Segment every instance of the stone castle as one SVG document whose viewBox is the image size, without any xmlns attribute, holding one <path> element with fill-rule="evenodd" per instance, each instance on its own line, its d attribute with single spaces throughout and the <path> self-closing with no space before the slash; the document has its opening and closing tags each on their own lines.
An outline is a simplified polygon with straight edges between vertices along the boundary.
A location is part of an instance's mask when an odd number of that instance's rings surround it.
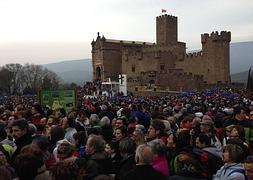
<svg viewBox="0 0 253 180">
<path fill-rule="evenodd" d="M 103 35 L 102 37 L 98 34 L 96 41 L 92 41 L 93 80 L 100 80 L 105 81 L 109 78 L 117 82 L 119 78 L 119 74 L 126 74 L 128 90 L 132 92 L 137 91 L 153 90 L 156 91 L 178 91 L 187 90 L 195 88 L 200 89 L 213 85 L 220 84 L 230 84 L 230 59 L 229 55 L 230 47 L 231 33 L 225 31 L 219 32 L 206 33 L 201 35 L 202 50 L 200 52 L 192 53 L 186 53 L 186 43 L 178 41 L 178 28 L 177 17 L 168 14 L 156 17 L 156 43 L 152 43 L 133 41 L 129 41 L 106 39 Z"/>
</svg>

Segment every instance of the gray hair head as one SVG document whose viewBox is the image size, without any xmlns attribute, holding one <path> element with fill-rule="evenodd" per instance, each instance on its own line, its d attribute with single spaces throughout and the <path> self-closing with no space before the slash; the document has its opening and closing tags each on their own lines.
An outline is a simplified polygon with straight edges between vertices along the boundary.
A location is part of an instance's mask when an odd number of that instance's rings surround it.
<svg viewBox="0 0 253 180">
<path fill-rule="evenodd" d="M 144 134 L 146 130 L 144 126 L 145 125 L 137 124 L 135 128 L 136 129 L 138 129 L 141 130 Z"/>
<path fill-rule="evenodd" d="M 89 119 L 91 124 L 98 124 L 99 122 L 99 118 L 97 114 L 91 114 Z"/>
<path fill-rule="evenodd" d="M 120 153 L 129 154 L 133 154 L 135 153 L 136 145 L 134 141 L 129 138 L 124 138 L 120 141 L 119 146 Z"/>
<path fill-rule="evenodd" d="M 100 124 L 103 128 L 105 126 L 109 126 L 110 124 L 110 119 L 106 116 L 105 116 L 100 120 Z"/>
<path fill-rule="evenodd" d="M 88 139 L 87 143 L 89 143 L 89 145 L 93 148 L 94 152 L 103 152 L 105 148 L 106 143 L 104 139 L 100 136 L 96 135 L 90 135 Z"/>
<path fill-rule="evenodd" d="M 34 124 L 30 123 L 29 124 L 29 131 L 32 135 L 35 134 L 36 134 L 37 130 L 37 128 Z"/>
<path fill-rule="evenodd" d="M 147 144 L 150 145 L 154 154 L 161 155 L 165 155 L 166 153 L 166 146 L 163 141 L 159 139 L 156 139 L 151 141 Z"/>
<path fill-rule="evenodd" d="M 153 155 L 152 148 L 151 149 L 150 145 L 146 144 L 141 144 L 143 145 L 139 145 L 136 150 L 136 153 L 135 158 L 137 163 L 140 164 L 144 164 L 148 165 L 152 163 L 153 159 Z"/>
</svg>

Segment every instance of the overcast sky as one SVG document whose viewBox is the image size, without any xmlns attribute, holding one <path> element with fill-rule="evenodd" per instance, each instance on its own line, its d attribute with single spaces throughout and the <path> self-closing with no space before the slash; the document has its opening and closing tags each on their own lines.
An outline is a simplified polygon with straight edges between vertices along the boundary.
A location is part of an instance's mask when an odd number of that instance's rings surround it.
<svg viewBox="0 0 253 180">
<path fill-rule="evenodd" d="M 201 33 L 226 30 L 232 32 L 232 42 L 253 41 L 253 0 L 0 0 L 0 65 L 8 63 L 27 63 L 42 64 L 56 62 L 64 60 L 73 60 L 78 59 L 91 58 L 91 41 L 97 37 L 97 32 L 109 39 L 130 40 L 152 42 L 156 42 L 155 21 L 155 17 L 161 15 L 161 9 L 166 9 L 167 13 L 178 17 L 179 40 L 187 43 L 188 50 L 201 49 L 200 36 Z"/>
</svg>

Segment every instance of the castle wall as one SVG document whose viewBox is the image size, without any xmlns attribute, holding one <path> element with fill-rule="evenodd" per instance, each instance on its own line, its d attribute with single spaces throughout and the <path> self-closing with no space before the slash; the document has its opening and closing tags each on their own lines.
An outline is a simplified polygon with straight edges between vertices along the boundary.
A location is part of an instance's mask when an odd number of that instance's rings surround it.
<svg viewBox="0 0 253 180">
<path fill-rule="evenodd" d="M 107 78 L 111 77 L 111 80 L 115 81 L 117 80 L 118 82 L 118 76 L 121 72 L 122 62 L 122 57 L 120 44 L 104 42 L 102 50 L 103 51 L 104 63 L 104 77 Z"/>
<path fill-rule="evenodd" d="M 157 45 L 170 45 L 177 44 L 178 40 L 178 34 L 177 36 L 178 31 L 177 26 L 177 17 L 168 15 L 166 14 L 167 15 L 163 15 L 156 18 L 156 30 L 157 36 L 156 34 L 157 40 Z"/>
<path fill-rule="evenodd" d="M 201 34 L 202 51 L 195 53 L 190 53 L 186 54 L 186 44 L 183 42 L 178 42 L 177 35 L 177 17 L 166 15 L 156 17 L 157 35 L 157 44 L 153 43 L 140 42 L 136 41 L 125 41 L 106 39 L 98 35 L 97 40 L 92 42 L 92 51 L 93 77 L 94 81 L 101 73 L 101 80 L 104 81 L 108 78 L 118 81 L 118 75 L 122 73 L 127 74 L 128 90 L 133 91 L 139 88 L 142 88 L 178 91 L 187 89 L 207 87 L 207 85 L 220 84 L 225 84 L 230 83 L 229 50 L 229 45 L 231 38 L 230 32 L 221 31 L 220 35 L 217 31 L 210 34 Z"/>
<path fill-rule="evenodd" d="M 186 54 L 184 59 L 176 63 L 176 67 L 184 69 L 185 72 L 194 74 L 195 75 L 203 75 L 205 80 L 208 84 L 225 83 L 230 83 L 230 78 L 229 73 L 230 75 L 229 58 L 229 51 L 230 33 L 222 32 L 219 36 L 218 32 L 210 34 L 202 34 L 202 51 L 195 53 L 190 53 Z"/>
<path fill-rule="evenodd" d="M 219 34 L 216 30 L 216 32 L 212 32 L 209 36 L 209 34 L 202 34 L 201 38 L 203 53 L 204 58 L 209 60 L 210 61 L 212 65 L 212 70 L 211 68 L 212 74 L 212 79 L 208 83 L 212 84 L 219 83 L 230 83 L 230 48 L 229 44 L 231 40 L 231 33 L 229 32 L 223 31 Z"/>
</svg>

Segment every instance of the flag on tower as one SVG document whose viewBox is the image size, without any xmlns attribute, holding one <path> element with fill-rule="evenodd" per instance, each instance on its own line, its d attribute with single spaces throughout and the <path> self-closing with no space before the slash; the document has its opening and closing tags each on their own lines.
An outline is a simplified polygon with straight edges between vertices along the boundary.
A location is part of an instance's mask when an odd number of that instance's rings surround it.
<svg viewBox="0 0 253 180">
<path fill-rule="evenodd" d="M 166 13 L 166 9 L 161 9 L 162 14 L 163 13 Z"/>
</svg>

